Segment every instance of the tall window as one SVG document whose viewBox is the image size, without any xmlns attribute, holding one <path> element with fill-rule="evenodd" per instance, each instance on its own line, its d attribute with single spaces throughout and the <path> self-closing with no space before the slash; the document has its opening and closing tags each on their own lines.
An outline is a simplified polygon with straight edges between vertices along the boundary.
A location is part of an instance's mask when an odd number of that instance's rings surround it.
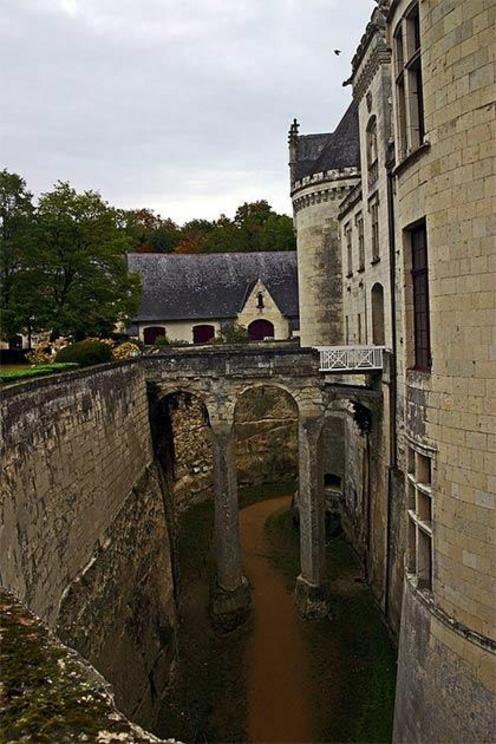
<svg viewBox="0 0 496 744">
<path fill-rule="evenodd" d="M 385 330 L 384 307 L 384 291 L 382 285 L 379 283 L 375 283 L 372 288 L 371 295 L 372 323 L 372 328 L 373 344 L 381 346 L 385 344 Z"/>
<path fill-rule="evenodd" d="M 345 337 L 346 343 L 348 346 L 350 339 L 350 335 L 349 320 L 349 316 L 345 316 Z"/>
<path fill-rule="evenodd" d="M 362 342 L 362 317 L 360 313 L 358 315 L 358 343 L 361 344 Z"/>
<path fill-rule="evenodd" d="M 358 271 L 363 271 L 365 267 L 365 251 L 364 230 L 363 217 L 361 213 L 356 217 L 356 223 L 358 235 Z"/>
<path fill-rule="evenodd" d="M 345 235 L 347 255 L 347 275 L 348 277 L 352 276 L 353 271 L 352 270 L 352 231 L 351 224 L 348 222 L 344 229 L 345 231 Z"/>
<path fill-rule="evenodd" d="M 379 233 L 379 212 L 378 208 L 379 204 L 377 198 L 373 198 L 369 205 L 369 209 L 371 218 L 372 249 L 372 262 L 377 262 L 380 258 Z"/>
<path fill-rule="evenodd" d="M 399 155 L 400 159 L 421 145 L 425 136 L 421 51 L 420 21 L 418 4 L 417 3 L 399 23 L 394 32 L 394 54 L 396 81 L 396 98 L 397 120 Z"/>
<path fill-rule="evenodd" d="M 367 158 L 368 180 L 368 186 L 370 190 L 373 187 L 377 180 L 378 176 L 378 159 L 377 136 L 377 121 L 375 116 L 372 116 L 368 123 L 366 132 L 367 140 Z"/>
<path fill-rule="evenodd" d="M 432 463 L 431 458 L 409 447 L 408 454 L 407 498 L 408 518 L 408 536 L 407 569 L 409 573 L 416 576 L 418 587 L 432 589 Z"/>
<path fill-rule="evenodd" d="M 410 230 L 413 302 L 413 322 L 415 357 L 415 368 L 420 370 L 429 371 L 431 367 L 429 296 L 428 271 L 427 240 L 425 222 L 411 230 Z"/>
</svg>

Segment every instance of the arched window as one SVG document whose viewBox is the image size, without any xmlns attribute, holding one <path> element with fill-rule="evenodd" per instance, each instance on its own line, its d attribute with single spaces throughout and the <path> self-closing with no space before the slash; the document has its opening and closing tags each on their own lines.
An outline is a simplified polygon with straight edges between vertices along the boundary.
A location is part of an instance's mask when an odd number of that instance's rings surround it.
<svg viewBox="0 0 496 744">
<path fill-rule="evenodd" d="M 157 338 L 166 336 L 166 331 L 165 327 L 161 326 L 150 326 L 143 329 L 143 337 L 145 345 L 151 345 L 155 343 Z"/>
<path fill-rule="evenodd" d="M 263 309 L 264 307 L 264 302 L 263 293 L 261 292 L 259 292 L 257 296 L 257 308 L 259 309 Z"/>
<path fill-rule="evenodd" d="M 382 286 L 379 282 L 373 285 L 371 293 L 372 315 L 372 330 L 373 344 L 381 346 L 385 345 L 384 310 L 384 291 Z"/>
<path fill-rule="evenodd" d="M 214 338 L 215 334 L 215 329 L 213 325 L 207 324 L 201 324 L 193 327 L 193 344 L 205 344 L 210 342 Z"/>
<path fill-rule="evenodd" d="M 253 341 L 261 341 L 267 338 L 274 338 L 274 328 L 273 324 L 269 321 L 264 319 L 258 319 L 249 324 L 248 331 L 249 339 Z"/>
</svg>

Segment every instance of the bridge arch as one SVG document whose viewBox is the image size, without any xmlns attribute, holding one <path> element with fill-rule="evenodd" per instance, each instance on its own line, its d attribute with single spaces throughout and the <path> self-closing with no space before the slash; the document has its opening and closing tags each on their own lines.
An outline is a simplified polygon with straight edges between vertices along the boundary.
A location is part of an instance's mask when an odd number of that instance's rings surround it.
<svg viewBox="0 0 496 744">
<path fill-rule="evenodd" d="M 298 404 L 293 394 L 284 386 L 267 381 L 246 386 L 237 394 L 234 412 L 234 433 L 238 486 L 287 481 L 291 489 L 293 480 L 296 488 L 298 474 L 298 433 L 299 411 Z"/>
</svg>

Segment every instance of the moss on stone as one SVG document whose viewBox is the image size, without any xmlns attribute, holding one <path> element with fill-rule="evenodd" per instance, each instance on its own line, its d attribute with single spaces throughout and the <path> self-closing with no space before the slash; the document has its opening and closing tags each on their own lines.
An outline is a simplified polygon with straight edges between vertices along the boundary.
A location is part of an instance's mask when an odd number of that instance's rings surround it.
<svg viewBox="0 0 496 744">
<path fill-rule="evenodd" d="M 62 645 L 42 623 L 6 592 L 0 590 L 0 628 L 2 641 L 0 647 L 0 665 L 1 671 L 0 704 L 1 714 L 0 743 L 15 742 L 58 743 L 78 741 L 97 742 L 111 741 L 145 742 L 158 741 L 133 725 L 115 709 L 109 688 L 102 678 L 73 651 Z"/>
</svg>

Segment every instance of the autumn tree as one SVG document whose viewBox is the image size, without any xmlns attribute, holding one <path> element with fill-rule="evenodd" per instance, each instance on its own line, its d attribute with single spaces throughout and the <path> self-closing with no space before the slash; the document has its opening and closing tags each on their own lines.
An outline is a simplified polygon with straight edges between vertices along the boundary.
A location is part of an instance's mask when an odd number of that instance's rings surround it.
<svg viewBox="0 0 496 744">
<path fill-rule="evenodd" d="M 166 253 L 173 252 L 181 240 L 181 230 L 172 219 L 163 219 L 159 214 L 155 214 L 152 210 L 142 208 L 137 210 L 127 210 L 121 212 L 121 219 L 124 230 L 130 239 L 130 251 L 147 253 L 148 252 Z"/>
</svg>

